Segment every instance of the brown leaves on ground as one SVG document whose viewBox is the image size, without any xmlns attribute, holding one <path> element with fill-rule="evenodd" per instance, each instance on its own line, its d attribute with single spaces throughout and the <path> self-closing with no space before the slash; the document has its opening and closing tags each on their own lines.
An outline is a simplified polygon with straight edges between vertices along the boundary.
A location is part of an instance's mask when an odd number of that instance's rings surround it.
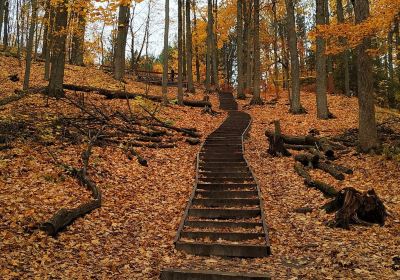
<svg viewBox="0 0 400 280">
<path fill-rule="evenodd" d="M 90 193 L 54 164 L 43 143 L 52 143 L 48 148 L 67 164 L 80 167 L 80 154 L 85 148 L 85 143 L 64 143 L 49 127 L 58 112 L 73 115 L 77 111 L 61 101 L 50 100 L 50 107 L 45 107 L 45 100 L 37 94 L 0 108 L 1 123 L 22 121 L 28 125 L 18 129 L 10 148 L 0 152 L 0 276 L 6 279 L 48 279 L 52 278 L 87 279 L 158 279 L 160 270 L 167 267 L 249 272 L 268 272 L 276 279 L 378 279 L 399 279 L 399 272 L 392 269 L 393 257 L 399 254 L 400 240 L 400 197 L 398 193 L 399 163 L 388 161 L 379 156 L 347 154 L 338 161 L 354 169 L 354 175 L 347 175 L 345 181 L 339 182 L 316 170 L 313 176 L 332 184 L 338 189 L 350 185 L 360 190 L 375 189 L 392 214 L 384 227 L 354 227 L 349 231 L 329 228 L 324 223 L 332 218 L 319 209 L 326 201 L 320 192 L 305 187 L 302 179 L 293 172 L 293 158 L 273 158 L 265 155 L 268 145 L 264 133 L 266 128 L 272 128 L 271 120 L 280 119 L 283 133 L 303 135 L 311 128 L 316 128 L 324 135 L 333 135 L 357 126 L 357 100 L 338 96 L 329 96 L 330 109 L 337 119 L 322 121 L 315 119 L 314 94 L 304 93 L 301 99 L 309 114 L 293 116 L 289 114 L 285 99 L 281 99 L 276 106 L 257 106 L 250 109 L 253 121 L 250 137 L 246 142 L 246 156 L 254 169 L 262 190 L 267 223 L 270 228 L 272 256 L 262 259 L 228 259 L 187 255 L 174 249 L 173 241 L 193 186 L 195 156 L 200 147 L 180 142 L 176 149 L 139 149 L 142 156 L 149 160 L 149 167 L 143 167 L 135 160 L 129 160 L 122 150 L 111 147 L 95 147 L 90 162 L 89 175 L 103 191 L 103 204 L 101 208 L 76 221 L 55 239 L 35 229 L 35 225 L 46 220 L 61 207 L 73 207 L 90 198 Z M 160 117 L 182 127 L 196 127 L 205 137 L 220 125 L 227 114 L 212 117 L 194 108 L 171 106 L 162 110 Z M 96 69 L 67 66 L 65 82 L 112 88 L 121 86 L 107 75 Z M 22 85 L 7 80 L 8 74 L 23 73 L 16 60 L 0 57 L 1 80 L 0 99 Z M 125 100 L 104 100 L 98 95 L 87 94 L 87 99 L 96 104 L 103 102 L 110 108 L 126 109 Z M 46 85 L 42 78 L 42 65 L 34 65 L 33 86 Z M 126 89 L 143 93 L 144 84 L 129 82 Z M 315 209 L 309 214 L 294 213 L 294 208 L 309 207 Z M 152 87 L 155 94 L 160 94 L 160 87 Z M 212 101 L 217 109 L 216 97 L 211 95 Z M 199 92 L 194 98 L 203 98 Z M 171 97 L 176 92 L 172 88 Z"/>
</svg>

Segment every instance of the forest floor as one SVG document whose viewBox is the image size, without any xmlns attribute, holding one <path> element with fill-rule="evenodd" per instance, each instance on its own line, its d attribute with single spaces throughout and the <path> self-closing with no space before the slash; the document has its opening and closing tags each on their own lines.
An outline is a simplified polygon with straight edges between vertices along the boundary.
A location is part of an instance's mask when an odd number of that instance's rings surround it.
<svg viewBox="0 0 400 280">
<path fill-rule="evenodd" d="M 357 126 L 357 99 L 340 96 L 329 96 L 330 111 L 338 118 L 325 121 L 315 119 L 315 94 L 302 92 L 303 105 L 309 114 L 293 116 L 289 114 L 285 95 L 274 105 L 257 106 L 246 110 L 253 116 L 253 122 L 249 137 L 246 141 L 246 155 L 260 183 L 271 242 L 272 256 L 261 259 L 229 259 L 191 256 L 174 249 L 173 241 L 194 183 L 194 158 L 200 148 L 180 141 L 175 149 L 138 148 L 140 152 L 148 161 L 148 167 L 141 166 L 137 160 L 130 160 L 122 150 L 111 146 L 95 147 L 90 162 L 89 175 L 103 191 L 103 207 L 77 220 L 54 239 L 31 227 L 45 221 L 61 207 L 74 207 L 90 198 L 90 194 L 53 162 L 50 151 L 60 160 L 74 166 L 80 166 L 80 154 L 85 148 L 85 143 L 64 141 L 52 127 L 52 121 L 61 114 L 73 116 L 78 110 L 64 101 L 50 99 L 47 107 L 45 98 L 39 95 L 32 95 L 0 108 L 0 125 L 2 129 L 12 123 L 24 122 L 29 124 L 27 131 L 16 133 L 10 148 L 0 151 L 0 279 L 158 279 L 160 270 L 167 267 L 180 268 L 230 270 L 245 272 L 267 272 L 275 279 L 399 279 L 400 271 L 393 269 L 393 257 L 400 255 L 400 194 L 398 190 L 400 179 L 400 163 L 377 155 L 360 155 L 355 152 L 341 157 L 338 161 L 355 170 L 341 183 L 315 170 L 312 175 L 332 184 L 338 189 L 349 186 L 362 190 L 374 188 L 392 214 L 383 227 L 376 226 L 368 227 L 352 226 L 350 230 L 332 229 L 324 224 L 334 217 L 319 209 L 327 201 L 320 192 L 305 187 L 301 178 L 293 171 L 293 158 L 273 158 L 265 154 L 268 146 L 264 131 L 272 128 L 272 120 L 280 119 L 283 133 L 300 135 L 305 134 L 312 128 L 318 129 L 322 135 L 335 135 Z M 161 110 L 158 116 L 179 127 L 196 127 L 202 134 L 203 139 L 223 122 L 226 112 L 213 116 L 202 113 L 202 109 L 171 105 Z M 66 72 L 66 83 L 70 83 L 116 89 L 123 86 L 96 68 L 68 66 Z M 23 72 L 16 59 L 0 57 L 0 99 L 21 88 L 21 82 L 10 82 L 7 76 L 18 73 L 21 78 Z M 85 97 L 89 102 L 112 109 L 127 111 L 126 100 L 105 100 L 102 96 L 88 93 Z M 43 86 L 43 64 L 34 64 L 32 86 Z M 127 79 L 126 90 L 144 94 L 145 85 Z M 313 208 L 313 212 L 308 214 L 293 213 L 293 209 L 306 206 Z M 377 115 L 381 121 L 392 113 L 382 109 Z M 150 94 L 160 95 L 160 87 L 151 86 Z M 211 95 L 214 109 L 218 111 L 217 96 Z M 171 99 L 175 99 L 176 89 L 172 88 L 169 93 Z M 140 110 L 134 100 L 130 102 L 133 110 Z M 201 100 L 203 94 L 199 91 L 192 98 Z M 67 96 L 76 96 L 75 92 L 67 92 Z"/>
</svg>

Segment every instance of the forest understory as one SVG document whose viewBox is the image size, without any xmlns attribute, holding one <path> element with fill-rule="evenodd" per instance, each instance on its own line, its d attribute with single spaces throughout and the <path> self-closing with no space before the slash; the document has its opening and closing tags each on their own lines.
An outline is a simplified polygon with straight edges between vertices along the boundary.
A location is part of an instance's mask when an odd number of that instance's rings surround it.
<svg viewBox="0 0 400 280">
<path fill-rule="evenodd" d="M 273 120 L 280 120 L 283 134 L 304 135 L 314 128 L 324 136 L 340 135 L 349 130 L 357 128 L 358 118 L 357 99 L 336 95 L 329 95 L 330 112 L 337 117 L 332 120 L 317 120 L 315 110 L 315 94 L 303 90 L 301 94 L 302 104 L 309 114 L 290 115 L 285 91 L 276 104 L 248 107 L 249 99 L 239 103 L 253 118 L 252 128 L 246 143 L 246 156 L 254 170 L 261 187 L 271 243 L 272 256 L 261 259 L 228 259 L 187 255 L 174 249 L 173 241 L 194 183 L 195 169 L 195 157 L 201 145 L 189 145 L 179 131 L 166 135 L 174 140 L 175 148 L 160 148 L 138 147 L 134 150 L 148 162 L 145 167 L 134 157 L 129 157 L 119 142 L 112 144 L 108 142 L 93 147 L 88 167 L 88 175 L 102 191 L 102 206 L 73 223 L 54 238 L 37 229 L 38 224 L 45 222 L 62 207 L 71 208 L 89 200 L 91 194 L 63 169 L 54 159 L 74 167 L 82 167 L 81 153 L 86 150 L 87 142 L 82 131 L 81 137 L 65 137 L 65 122 L 61 125 L 56 120 L 81 116 L 83 110 L 67 100 L 82 100 L 82 94 L 67 90 L 67 99 L 46 99 L 42 94 L 32 94 L 0 108 L 0 134 L 4 139 L 0 155 L 0 273 L 4 279 L 65 279 L 66 274 L 71 279 L 158 279 L 160 270 L 170 267 L 178 268 L 227 270 L 245 272 L 267 272 L 275 279 L 400 279 L 400 195 L 398 191 L 400 162 L 381 155 L 358 154 L 354 147 L 336 161 L 353 169 L 354 173 L 341 182 L 320 171 L 314 169 L 311 175 L 332 185 L 338 190 L 350 186 L 363 191 L 374 188 L 390 213 L 384 226 L 351 226 L 350 231 L 326 226 L 333 217 L 320 208 L 328 201 L 318 190 L 307 188 L 293 169 L 294 160 L 290 157 L 272 157 L 267 154 L 268 143 L 264 130 L 273 129 Z M 94 93 L 85 93 L 84 98 L 86 106 L 109 113 L 118 111 L 126 115 L 134 114 L 150 117 L 148 111 L 157 113 L 157 118 L 172 126 L 182 128 L 196 128 L 203 139 L 220 125 L 227 115 L 223 112 L 213 115 L 203 113 L 201 108 L 182 107 L 172 104 L 166 108 L 143 100 L 120 100 L 108 100 Z M 142 93 L 147 89 L 145 85 L 126 78 L 126 84 L 122 84 L 99 70 L 67 65 L 65 73 L 65 83 L 84 85 Z M 23 73 L 17 59 L 0 56 L 0 99 L 15 95 L 14 91 L 21 88 L 21 82 L 12 82 L 8 76 Z M 396 134 L 400 134 L 399 113 L 377 108 L 377 119 Z M 46 85 L 41 64 L 33 64 L 31 87 L 41 87 Z M 86 126 L 69 128 L 77 133 L 83 128 L 93 128 L 92 134 L 104 125 Z M 151 86 L 148 94 L 161 95 L 161 87 Z M 214 93 L 210 97 L 214 110 L 218 111 L 218 99 Z M 312 208 L 310 214 L 297 213 L 296 208 Z M 202 100 L 204 95 L 199 91 L 189 99 Z M 176 97 L 176 88 L 169 88 L 170 100 Z M 118 134 L 116 138 L 123 143 L 124 134 Z M 273 93 L 261 96 L 271 101 Z"/>
</svg>

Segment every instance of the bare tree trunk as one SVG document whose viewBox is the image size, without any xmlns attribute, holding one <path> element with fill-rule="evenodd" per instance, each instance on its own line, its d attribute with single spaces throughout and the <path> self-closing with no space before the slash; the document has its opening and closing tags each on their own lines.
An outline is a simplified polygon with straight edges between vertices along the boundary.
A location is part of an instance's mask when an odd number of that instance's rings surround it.
<svg viewBox="0 0 400 280">
<path fill-rule="evenodd" d="M 53 6 L 52 6 L 50 2 L 48 7 L 49 11 L 49 17 L 48 30 L 47 39 L 46 37 L 47 44 L 45 56 L 45 64 L 44 79 L 48 81 L 50 78 L 51 58 L 51 54 L 53 46 L 53 35 L 55 20 L 55 11 Z"/>
<path fill-rule="evenodd" d="M 375 109 L 373 89 L 373 69 L 372 60 L 367 51 L 371 46 L 371 39 L 367 36 L 357 48 L 357 69 L 358 77 L 357 81 L 358 85 L 359 120 L 359 144 L 362 151 L 367 152 L 377 147 L 378 143 L 377 131 L 375 115 Z M 355 4 L 354 7 L 356 24 L 359 24 L 366 20 L 369 16 L 369 0 L 354 0 Z"/>
<path fill-rule="evenodd" d="M 187 78 L 188 92 L 194 93 L 195 89 L 193 83 L 193 72 L 192 68 L 193 54 L 192 40 L 191 19 L 191 0 L 186 0 L 186 46 L 187 68 Z"/>
<path fill-rule="evenodd" d="M 185 42 L 186 34 L 186 27 L 185 14 L 186 16 L 185 9 L 185 5 L 183 1 L 182 5 L 181 14 L 182 12 L 182 54 L 185 54 L 183 55 L 182 56 L 182 62 L 183 80 L 186 80 L 187 78 L 187 67 L 186 48 L 186 40 Z"/>
<path fill-rule="evenodd" d="M 211 88 L 210 89 L 211 83 L 211 76 L 212 66 L 211 62 L 212 52 L 212 35 L 213 31 L 212 10 L 212 0 L 208 0 L 208 12 L 207 33 L 207 41 L 206 62 L 206 88 L 207 92 L 210 92 Z"/>
<path fill-rule="evenodd" d="M 238 84 L 237 93 L 237 98 L 240 99 L 245 99 L 244 86 L 243 65 L 243 0 L 238 0 L 237 5 L 237 59 L 237 63 L 238 75 L 237 80 Z"/>
<path fill-rule="evenodd" d="M 350 92 L 350 85 L 349 64 L 349 52 L 346 48 L 341 55 L 342 62 L 342 66 L 341 70 L 343 73 L 344 81 L 344 94 L 349 97 L 351 95 Z M 340 23 L 344 23 L 344 14 L 342 0 L 336 0 L 337 18 L 338 22 Z M 340 38 L 340 41 L 342 45 L 346 44 L 346 39 L 344 38 Z"/>
<path fill-rule="evenodd" d="M 2 30 L 4 18 L 5 2 L 5 0 L 0 0 L 0 40 L 1 38 Z"/>
<path fill-rule="evenodd" d="M 126 45 L 128 30 L 129 21 L 130 5 L 130 0 L 128 4 L 123 5 L 123 1 L 119 7 L 118 26 L 117 38 L 115 47 L 114 62 L 114 78 L 118 80 L 123 80 L 125 73 L 125 55 Z"/>
<path fill-rule="evenodd" d="M 397 49 L 397 56 L 396 54 L 397 61 L 400 61 L 400 30 L 399 26 L 400 22 L 399 20 L 400 14 L 395 20 L 394 25 L 395 43 L 395 49 Z M 398 81 L 400 84 L 400 64 L 398 64 L 397 67 L 397 75 Z"/>
<path fill-rule="evenodd" d="M 251 101 L 251 104 L 255 105 L 259 105 L 263 104 L 263 102 L 260 95 L 260 82 L 261 78 L 260 69 L 261 60 L 260 53 L 260 38 L 259 34 L 260 28 L 260 1 L 258 0 L 254 0 L 254 39 L 253 37 L 254 45 L 254 90 L 253 97 Z"/>
<path fill-rule="evenodd" d="M 388 47 L 388 51 L 387 55 L 388 59 L 388 70 L 389 86 L 387 90 L 387 94 L 388 104 L 390 108 L 395 108 L 396 102 L 395 94 L 393 86 L 394 86 L 394 76 L 393 55 L 393 31 L 391 28 L 388 33 L 388 44 L 387 42 Z"/>
<path fill-rule="evenodd" d="M 43 27 L 43 23 L 38 23 L 38 20 L 36 20 L 36 33 L 34 49 L 34 55 L 33 59 L 36 60 L 37 60 L 38 53 L 38 49 L 40 41 L 42 34 Z"/>
<path fill-rule="evenodd" d="M 75 65 L 84 66 L 84 38 L 86 26 L 86 0 L 82 0 L 77 2 L 75 8 L 78 21 L 77 23 L 77 27 L 72 36 L 71 64 Z"/>
<path fill-rule="evenodd" d="M 178 97 L 177 95 L 178 103 L 179 105 L 183 105 L 183 90 L 182 86 L 183 64 L 183 33 L 183 28 L 182 23 L 183 25 L 182 1 L 185 1 L 183 0 L 178 0 Z"/>
<path fill-rule="evenodd" d="M 67 26 L 68 10 L 67 8 L 68 0 L 64 0 L 60 2 L 54 7 L 55 11 L 55 16 L 54 31 L 52 37 L 52 44 L 51 67 L 50 78 L 48 88 L 48 95 L 58 98 L 64 96 L 63 87 L 64 73 L 65 63 L 66 41 L 67 35 L 65 31 Z"/>
<path fill-rule="evenodd" d="M 327 67 L 327 89 L 328 93 L 333 94 L 335 93 L 335 89 L 333 73 L 333 60 L 332 55 L 327 55 L 326 63 Z M 329 4 L 328 0 L 325 0 L 324 2 L 325 16 L 325 24 L 329 25 L 330 21 Z"/>
<path fill-rule="evenodd" d="M 163 104 L 166 105 L 168 104 L 167 92 L 168 90 L 168 46 L 169 46 L 168 42 L 169 32 L 169 20 L 170 22 L 169 15 L 169 0 L 165 0 L 165 21 L 164 40 L 163 61 L 163 73 L 162 86 Z"/>
<path fill-rule="evenodd" d="M 246 68 L 245 72 L 246 84 L 246 89 L 247 91 L 252 93 L 253 91 L 254 84 L 253 83 L 253 73 L 252 73 L 254 61 L 254 40 L 252 43 L 252 40 L 254 36 L 253 31 L 254 33 L 254 28 L 252 23 L 253 19 L 253 8 L 254 4 L 253 3 L 249 1 L 247 6 L 247 10 L 245 11 L 247 15 L 245 18 L 247 22 L 247 27 L 246 29 L 248 30 L 246 34 L 247 38 L 246 39 L 247 44 L 246 53 Z"/>
<path fill-rule="evenodd" d="M 272 5 L 273 3 L 273 16 L 274 36 L 273 48 L 274 52 L 274 79 L 273 84 L 274 82 L 275 93 L 276 99 L 279 99 L 279 90 L 278 81 L 279 77 L 278 60 L 278 30 L 277 11 L 277 0 L 273 0 Z"/>
<path fill-rule="evenodd" d="M 200 71 L 200 62 L 198 46 L 196 43 L 195 47 L 196 59 L 195 57 L 196 63 L 195 61 L 196 67 L 196 79 L 197 83 L 199 83 L 201 82 Z M 197 25 L 196 5 L 195 0 L 192 0 L 192 6 L 194 17 L 194 32 L 196 35 L 198 34 Z"/>
<path fill-rule="evenodd" d="M 9 38 L 8 39 L 9 21 L 9 2 L 10 1 L 6 0 L 5 4 L 4 13 L 4 26 L 3 43 L 3 48 L 6 49 L 8 48 Z"/>
<path fill-rule="evenodd" d="M 320 36 L 317 36 L 316 41 L 316 91 L 317 113 L 317 117 L 320 119 L 328 119 L 329 117 L 327 98 L 326 61 L 325 48 L 326 44 L 324 39 Z M 325 6 L 324 2 L 327 0 L 316 0 L 316 25 L 324 25 L 326 20 L 325 12 L 326 12 Z"/>
<path fill-rule="evenodd" d="M 304 110 L 301 105 L 300 100 L 300 88 L 299 65 L 299 60 L 297 47 L 297 43 L 295 22 L 294 7 L 293 0 L 285 0 L 287 15 L 288 40 L 290 54 L 291 68 L 291 86 L 292 90 L 291 95 L 291 107 L 290 109 L 291 113 L 296 114 L 302 113 Z"/>
<path fill-rule="evenodd" d="M 29 39 L 27 44 L 26 55 L 26 61 L 25 74 L 24 79 L 23 90 L 27 90 L 29 89 L 29 85 L 31 69 L 32 53 L 34 37 L 36 23 L 37 21 L 37 0 L 31 0 L 31 8 L 32 12 L 31 21 L 29 29 Z"/>
<path fill-rule="evenodd" d="M 216 11 L 218 10 L 217 9 L 218 1 L 216 0 L 212 7 L 213 10 L 212 15 L 212 40 L 211 38 L 212 44 L 212 78 L 215 89 L 218 90 L 219 86 L 218 67 L 218 49 L 217 44 L 216 23 L 217 23 L 214 17 L 214 7 Z M 215 13 L 215 17 L 218 13 L 216 12 Z"/>
<path fill-rule="evenodd" d="M 47 52 L 48 46 L 48 37 L 50 22 L 50 18 L 49 20 L 50 14 L 50 1 L 52 0 L 47 0 L 44 7 L 45 11 L 44 17 L 43 20 L 44 29 L 43 34 L 43 42 L 41 58 L 45 59 L 45 56 Z"/>
</svg>

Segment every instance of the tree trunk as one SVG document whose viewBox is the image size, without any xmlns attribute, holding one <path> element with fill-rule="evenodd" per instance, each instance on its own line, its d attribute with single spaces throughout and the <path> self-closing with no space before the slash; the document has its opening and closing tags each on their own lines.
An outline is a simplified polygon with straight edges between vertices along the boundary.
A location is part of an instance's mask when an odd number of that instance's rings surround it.
<svg viewBox="0 0 400 280">
<path fill-rule="evenodd" d="M 297 46 L 297 42 L 295 22 L 294 5 L 293 0 L 285 0 L 287 15 L 288 40 L 290 54 L 291 70 L 291 86 L 292 90 L 291 95 L 291 106 L 290 111 L 294 114 L 299 114 L 303 112 L 303 109 L 300 102 L 300 93 L 299 60 Z"/>
<path fill-rule="evenodd" d="M 212 54 L 212 35 L 213 31 L 212 10 L 212 0 L 208 0 L 208 11 L 207 32 L 207 41 L 206 62 L 206 89 L 209 93 L 211 90 L 211 78 L 212 66 L 211 62 Z"/>
<path fill-rule="evenodd" d="M 65 31 L 67 26 L 68 10 L 67 8 L 68 0 L 63 0 L 54 7 L 55 11 L 55 15 L 54 32 L 52 36 L 53 45 L 52 48 L 51 63 L 51 67 L 50 78 L 48 88 L 48 95 L 58 98 L 64 96 L 63 87 L 64 73 L 65 63 L 66 39 L 67 35 Z"/>
<path fill-rule="evenodd" d="M 23 90 L 27 90 L 29 89 L 29 85 L 31 69 L 32 53 L 34 37 L 35 27 L 37 19 L 37 0 L 32 0 L 31 3 L 31 8 L 32 12 L 31 21 L 29 29 L 29 39 L 27 44 L 26 55 L 26 61 L 25 74 L 24 79 Z"/>
<path fill-rule="evenodd" d="M 0 40 L 1 38 L 2 30 L 4 18 L 5 2 L 5 0 L 0 0 Z"/>
<path fill-rule="evenodd" d="M 373 69 L 372 60 L 367 51 L 371 46 L 371 39 L 367 36 L 357 48 L 357 71 L 358 77 L 357 81 L 358 85 L 359 121 L 359 141 L 360 149 L 365 152 L 372 150 L 378 146 L 377 127 L 376 129 L 375 109 L 373 87 Z M 366 20 L 369 16 L 369 4 L 368 0 L 355 0 L 355 8 L 354 6 L 356 24 L 359 24 Z"/>
<path fill-rule="evenodd" d="M 185 0 L 178 0 L 178 95 L 177 97 L 179 106 L 180 105 L 182 105 L 183 101 L 183 90 L 182 86 L 183 64 L 183 31 L 182 6 L 183 6 L 181 2 Z"/>
<path fill-rule="evenodd" d="M 237 59 L 237 65 L 238 73 L 237 80 L 238 84 L 237 89 L 237 98 L 240 99 L 245 99 L 244 87 L 243 74 L 243 0 L 238 0 L 237 5 Z"/>
<path fill-rule="evenodd" d="M 76 9 L 77 19 L 78 19 L 77 26 L 73 33 L 72 38 L 72 44 L 71 63 L 74 65 L 84 66 L 84 38 L 86 26 L 86 19 L 85 4 L 86 0 L 83 0 L 78 2 L 75 9 Z"/>
<path fill-rule="evenodd" d="M 218 52 L 217 41 L 216 26 L 216 22 L 214 16 L 214 8 L 217 9 L 217 0 L 216 0 L 214 5 L 212 5 L 212 14 L 211 12 L 212 18 L 212 30 L 211 34 L 212 36 L 211 40 L 212 44 L 212 78 L 213 84 L 215 89 L 218 90 L 219 86 L 218 67 Z"/>
<path fill-rule="evenodd" d="M 396 101 L 394 87 L 394 77 L 393 56 L 393 31 L 390 29 L 388 33 L 388 44 L 387 42 L 388 47 L 388 51 L 387 55 L 388 59 L 388 70 L 389 86 L 387 90 L 387 94 L 388 104 L 390 108 L 395 108 L 396 104 Z"/>
<path fill-rule="evenodd" d="M 50 15 L 50 1 L 52 0 L 47 0 L 44 8 L 45 12 L 43 20 L 44 29 L 43 34 L 43 41 L 41 58 L 45 59 L 45 55 L 47 51 L 48 45 L 48 37 L 50 21 L 49 17 Z"/>
<path fill-rule="evenodd" d="M 341 76 L 342 77 L 344 77 L 344 94 L 349 97 L 350 97 L 350 85 L 349 64 L 349 52 L 346 48 L 341 55 L 341 57 L 342 63 L 340 71 L 342 71 L 343 72 Z M 338 23 L 344 23 L 344 14 L 342 0 L 336 0 L 337 17 Z M 346 39 L 342 37 L 339 39 L 341 44 L 345 45 L 346 43 Z"/>
<path fill-rule="evenodd" d="M 6 49 L 8 48 L 8 39 L 9 21 L 9 2 L 10 1 L 6 0 L 5 4 L 4 13 L 4 26 L 3 43 L 3 48 Z"/>
<path fill-rule="evenodd" d="M 55 13 L 54 7 L 52 6 L 50 2 L 48 8 L 49 12 L 49 16 L 48 29 L 47 39 L 46 37 L 47 45 L 45 55 L 44 78 L 47 82 L 50 78 L 51 58 L 51 51 L 53 47 L 53 33 L 54 29 Z"/>
<path fill-rule="evenodd" d="M 399 26 L 400 24 L 399 15 L 398 19 L 397 17 L 394 24 L 395 44 L 395 48 L 397 49 L 397 56 L 396 54 L 397 61 L 400 61 L 400 49 L 399 51 L 400 45 L 400 30 Z M 398 83 L 400 83 L 400 64 L 398 64 L 397 67 L 397 73 Z"/>
<path fill-rule="evenodd" d="M 326 44 L 325 40 L 321 36 L 317 36 L 316 41 L 316 91 L 317 113 L 317 117 L 320 119 L 328 119 L 329 117 L 327 98 L 326 63 L 326 59 L 325 50 Z M 325 12 L 326 12 L 325 5 L 325 0 L 316 0 L 316 25 L 324 25 L 326 21 L 326 17 Z"/>
<path fill-rule="evenodd" d="M 191 19 L 191 0 L 186 0 L 186 48 L 187 70 L 187 88 L 188 92 L 194 93 L 195 89 L 193 83 L 193 72 L 192 68 L 193 54 L 192 40 Z"/>
<path fill-rule="evenodd" d="M 197 83 L 199 83 L 201 82 L 200 71 L 200 63 L 198 46 L 196 43 L 195 47 L 196 59 L 195 65 L 196 63 L 196 79 Z M 196 35 L 198 35 L 197 26 L 197 20 L 196 9 L 196 5 L 195 0 L 192 0 L 192 6 L 194 17 L 194 31 Z"/>
<path fill-rule="evenodd" d="M 254 53 L 254 40 L 252 43 L 252 38 L 255 36 L 253 35 L 254 29 L 252 25 L 253 8 L 253 4 L 249 1 L 248 5 L 247 6 L 247 10 L 245 10 L 246 15 L 245 18 L 247 22 L 247 28 L 248 30 L 246 34 L 247 39 L 246 37 L 247 46 L 245 50 L 246 50 L 246 68 L 245 72 L 246 84 L 246 91 L 252 93 L 253 87 L 254 86 L 253 81 L 253 77 L 252 73 L 254 60 L 253 51 Z"/>
<path fill-rule="evenodd" d="M 118 80 L 123 80 L 125 73 L 125 51 L 129 24 L 130 4 L 130 0 L 127 4 L 119 6 L 118 27 L 116 43 L 115 49 L 114 60 L 114 78 Z"/>
<path fill-rule="evenodd" d="M 335 89 L 333 73 L 333 60 L 332 55 L 327 55 L 327 61 L 326 59 L 327 69 L 327 92 L 331 94 L 333 94 L 335 93 Z M 329 8 L 329 4 L 328 0 L 325 0 L 324 2 L 325 16 L 325 24 L 329 25 L 330 19 Z"/>
<path fill-rule="evenodd" d="M 169 29 L 169 0 L 165 0 L 165 22 L 164 39 L 163 60 L 163 69 L 162 88 L 163 104 L 166 105 L 168 104 L 168 99 L 167 95 L 168 87 L 168 49 L 169 43 L 168 45 Z"/>
<path fill-rule="evenodd" d="M 258 0 L 254 0 L 254 39 L 253 37 L 254 45 L 254 90 L 253 97 L 251 101 L 251 104 L 259 104 L 259 105 L 263 104 L 263 102 L 260 95 L 260 82 L 261 78 L 260 67 L 261 63 L 260 50 L 260 35 L 259 37 L 260 31 L 260 1 Z"/>
<path fill-rule="evenodd" d="M 279 90 L 278 81 L 279 77 L 278 60 L 278 30 L 277 11 L 277 0 L 274 0 L 272 4 L 274 5 L 272 6 L 273 12 L 273 18 L 274 38 L 273 46 L 274 54 L 274 82 L 273 80 L 274 86 L 276 99 L 279 99 Z"/>
<path fill-rule="evenodd" d="M 183 1 L 182 4 L 181 12 L 182 20 L 182 61 L 183 80 L 186 80 L 187 78 L 187 68 L 186 47 L 186 22 L 185 17 L 186 19 L 185 6 L 186 6 L 184 0 L 181 1 Z"/>
</svg>

